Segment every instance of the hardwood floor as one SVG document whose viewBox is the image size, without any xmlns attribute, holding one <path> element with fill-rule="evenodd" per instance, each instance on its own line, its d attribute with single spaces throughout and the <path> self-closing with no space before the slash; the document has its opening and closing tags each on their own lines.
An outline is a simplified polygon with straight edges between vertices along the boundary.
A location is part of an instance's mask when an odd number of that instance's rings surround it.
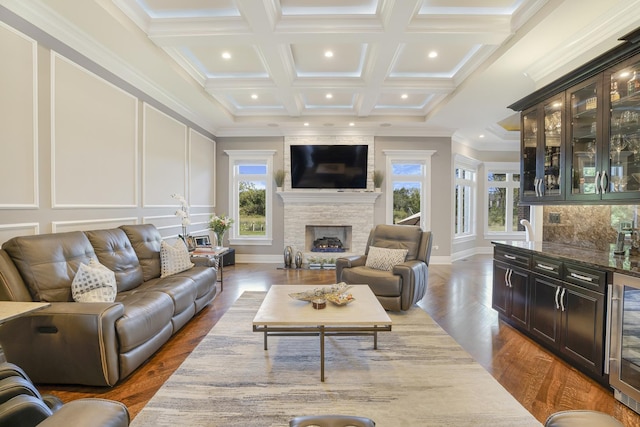
<svg viewBox="0 0 640 427">
<path fill-rule="evenodd" d="M 640 425 L 640 416 L 615 400 L 611 392 L 573 368 L 509 326 L 498 320 L 497 314 L 491 307 L 492 260 L 487 254 L 455 262 L 451 265 L 431 265 L 427 294 L 419 304 L 427 312 L 525 407 L 542 423 L 553 412 L 572 409 L 590 409 L 609 413 L 628 427 Z M 39 385 L 41 392 L 55 394 L 65 401 L 86 397 L 98 397 L 118 400 L 126 404 L 133 418 L 235 301 L 245 290 L 264 291 L 272 284 L 330 284 L 335 282 L 335 271 L 283 270 L 272 264 L 239 264 L 224 268 L 224 291 L 165 345 L 145 364 L 124 381 L 112 388 Z"/>
</svg>

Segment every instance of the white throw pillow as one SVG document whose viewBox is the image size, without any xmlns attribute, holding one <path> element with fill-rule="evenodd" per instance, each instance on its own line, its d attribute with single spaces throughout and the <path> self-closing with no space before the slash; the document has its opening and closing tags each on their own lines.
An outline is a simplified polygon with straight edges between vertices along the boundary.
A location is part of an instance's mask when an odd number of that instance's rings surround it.
<svg viewBox="0 0 640 427">
<path fill-rule="evenodd" d="M 73 299 L 77 302 L 114 302 L 117 294 L 117 289 L 115 273 L 103 265 L 95 258 L 91 258 L 88 264 L 81 264 L 75 276 L 71 286 Z"/>
<path fill-rule="evenodd" d="M 161 278 L 163 278 L 192 268 L 194 265 L 191 261 L 187 248 L 182 239 L 177 239 L 175 243 L 171 245 L 162 240 L 161 245 L 160 253 L 161 263 Z"/>
<path fill-rule="evenodd" d="M 408 252 L 408 249 L 392 249 L 370 246 L 369 249 L 366 261 L 365 266 L 370 268 L 389 271 L 393 269 L 394 266 L 405 261 L 406 256 Z"/>
</svg>

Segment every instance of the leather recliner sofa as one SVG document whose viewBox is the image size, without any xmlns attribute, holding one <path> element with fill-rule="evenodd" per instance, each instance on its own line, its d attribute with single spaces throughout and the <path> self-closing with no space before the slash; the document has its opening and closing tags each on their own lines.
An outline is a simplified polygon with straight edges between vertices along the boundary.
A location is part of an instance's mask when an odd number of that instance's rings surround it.
<svg viewBox="0 0 640 427">
<path fill-rule="evenodd" d="M 162 278 L 160 257 L 161 237 L 154 225 L 124 225 L 118 228 L 16 237 L 4 243 L 0 252 L 0 301 L 43 301 L 51 303 L 49 307 L 0 325 L 0 343 L 7 359 L 23 368 L 35 383 L 75 384 L 101 386 L 111 386 L 131 374 L 197 313 L 213 300 L 217 293 L 217 274 L 213 268 L 196 266 L 182 272 Z M 118 290 L 115 303 L 75 302 L 72 298 L 71 285 L 81 263 L 87 264 L 94 257 L 114 273 Z"/>
</svg>

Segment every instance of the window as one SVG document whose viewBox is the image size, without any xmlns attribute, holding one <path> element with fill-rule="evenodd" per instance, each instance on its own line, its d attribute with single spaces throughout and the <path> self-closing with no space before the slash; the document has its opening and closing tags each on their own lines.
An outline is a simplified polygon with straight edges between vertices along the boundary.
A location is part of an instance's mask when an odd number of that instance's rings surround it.
<svg viewBox="0 0 640 427">
<path fill-rule="evenodd" d="M 455 162 L 454 191 L 454 238 L 459 239 L 475 235 L 475 218 L 476 204 L 477 182 L 476 183 L 478 162 L 461 156 L 456 156 Z"/>
<path fill-rule="evenodd" d="M 486 197 L 486 220 L 485 229 L 486 233 L 493 236 L 498 235 L 505 237 L 522 238 L 524 229 L 520 223 L 521 219 L 530 219 L 530 208 L 527 206 L 519 206 L 520 198 L 520 174 L 517 164 L 486 164 L 487 177 L 486 186 L 487 190 Z"/>
<path fill-rule="evenodd" d="M 430 184 L 431 156 L 436 152 L 432 150 L 383 150 L 387 157 L 386 174 L 388 178 L 386 184 L 387 204 L 387 223 L 398 224 L 419 225 L 425 230 L 430 230 Z"/>
<path fill-rule="evenodd" d="M 229 155 L 229 179 L 231 190 L 229 194 L 229 202 L 230 210 L 229 214 L 234 221 L 229 237 L 232 244 L 253 245 L 270 245 L 272 237 L 271 212 L 271 202 L 273 191 L 273 157 L 276 151 L 270 150 L 247 151 L 237 150 L 226 150 L 225 153 Z"/>
</svg>

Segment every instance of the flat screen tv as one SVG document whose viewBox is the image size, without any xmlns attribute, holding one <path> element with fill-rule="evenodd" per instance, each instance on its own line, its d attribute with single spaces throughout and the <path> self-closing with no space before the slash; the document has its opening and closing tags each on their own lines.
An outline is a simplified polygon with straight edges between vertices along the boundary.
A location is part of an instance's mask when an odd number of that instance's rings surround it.
<svg viewBox="0 0 640 427">
<path fill-rule="evenodd" d="M 292 188 L 303 189 L 366 189 L 367 183 L 367 169 L 368 145 L 290 145 L 290 151 Z"/>
</svg>

